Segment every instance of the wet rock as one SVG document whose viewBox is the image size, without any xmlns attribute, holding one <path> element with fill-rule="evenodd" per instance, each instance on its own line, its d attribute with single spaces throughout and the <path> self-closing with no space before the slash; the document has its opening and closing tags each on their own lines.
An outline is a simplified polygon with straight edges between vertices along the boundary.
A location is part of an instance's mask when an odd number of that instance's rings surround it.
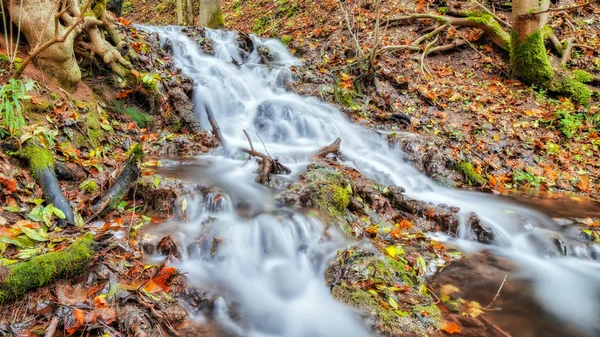
<svg viewBox="0 0 600 337">
<path fill-rule="evenodd" d="M 214 41 L 211 39 L 206 37 L 206 30 L 204 27 L 196 26 L 190 26 L 183 29 L 182 32 L 197 44 L 200 48 L 202 52 L 207 55 L 213 56 L 215 55 L 214 46 Z"/>
<path fill-rule="evenodd" d="M 139 180 L 137 188 L 137 195 L 142 197 L 147 205 L 153 210 L 159 213 L 162 217 L 167 218 L 175 213 L 174 204 L 181 196 L 194 194 L 202 192 L 204 187 L 198 184 L 192 183 L 185 183 L 180 180 L 172 178 L 166 178 L 154 175 L 152 176 L 142 176 Z"/>
<path fill-rule="evenodd" d="M 457 182 L 462 181 L 462 177 L 453 170 L 454 164 L 450 156 L 445 156 L 441 150 L 445 142 L 441 139 L 436 137 L 419 135 L 406 133 L 397 133 L 388 136 L 389 143 L 398 143 L 403 151 L 404 159 L 420 171 L 438 183 L 443 186 L 452 186 Z"/>
<path fill-rule="evenodd" d="M 163 255 L 177 257 L 175 258 L 181 259 L 181 255 L 176 244 L 173 240 L 170 235 L 166 235 L 168 236 L 163 237 L 158 244 L 157 247 L 158 252 Z"/>
<path fill-rule="evenodd" d="M 472 240 L 488 244 L 492 242 L 494 238 L 494 235 L 491 229 L 483 224 L 479 217 L 475 213 L 471 213 L 468 220 L 468 224 L 472 234 Z"/>
<path fill-rule="evenodd" d="M 74 163 L 58 161 L 57 159 L 54 164 L 54 169 L 58 179 L 63 180 L 79 181 L 85 179 L 87 176 L 87 172 L 80 166 Z"/>
<path fill-rule="evenodd" d="M 129 303 L 120 308 L 117 317 L 120 331 L 126 332 L 129 336 L 144 337 L 149 337 L 161 335 L 158 329 L 158 325 L 154 323 L 154 321 L 148 312 L 143 308 L 135 304 Z"/>
</svg>

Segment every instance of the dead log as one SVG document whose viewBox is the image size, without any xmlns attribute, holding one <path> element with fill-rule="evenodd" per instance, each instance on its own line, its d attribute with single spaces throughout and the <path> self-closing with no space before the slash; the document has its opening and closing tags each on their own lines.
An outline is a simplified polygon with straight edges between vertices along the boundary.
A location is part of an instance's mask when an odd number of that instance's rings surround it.
<svg viewBox="0 0 600 337">
<path fill-rule="evenodd" d="M 28 261 L 14 264 L 4 267 L 0 267 L 0 305 L 8 301 L 14 300 L 31 290 L 48 284 L 59 278 L 71 277 L 85 270 L 93 255 L 95 242 L 93 234 L 89 233 L 78 239 L 65 249 L 59 252 L 53 252 L 33 257 Z"/>
<path fill-rule="evenodd" d="M 42 188 L 44 200 L 48 204 L 52 204 L 55 208 L 59 209 L 64 213 L 66 222 L 73 225 L 75 224 L 74 214 L 70 205 L 63 194 L 54 171 L 54 156 L 52 152 L 45 148 L 36 144 L 29 140 L 26 147 L 20 152 L 20 156 L 28 160 L 32 176 L 35 178 L 38 185 Z"/>
<path fill-rule="evenodd" d="M 144 154 L 140 145 L 136 144 L 132 149 L 126 165 L 125 167 L 115 182 L 105 194 L 92 206 L 93 215 L 99 215 L 116 207 L 127 193 L 132 185 L 138 178 L 140 174 L 139 162 L 143 159 Z"/>
</svg>

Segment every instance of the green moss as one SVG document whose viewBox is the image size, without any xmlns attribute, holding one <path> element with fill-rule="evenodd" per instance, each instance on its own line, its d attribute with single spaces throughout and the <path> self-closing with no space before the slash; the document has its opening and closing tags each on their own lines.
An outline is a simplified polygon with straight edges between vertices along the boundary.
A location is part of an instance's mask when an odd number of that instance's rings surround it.
<svg viewBox="0 0 600 337">
<path fill-rule="evenodd" d="M 99 19 L 104 12 L 106 7 L 106 0 L 96 0 L 92 10 L 93 10 L 94 16 Z"/>
<path fill-rule="evenodd" d="M 95 193 L 99 191 L 99 187 L 95 180 L 91 179 L 86 179 L 79 185 L 79 189 L 84 192 L 89 193 Z"/>
<path fill-rule="evenodd" d="M 130 116 L 133 121 L 141 128 L 146 128 L 148 124 L 149 123 L 153 120 L 152 116 L 149 115 L 139 111 L 139 110 L 133 107 L 128 107 L 125 109 L 125 113 Z"/>
<path fill-rule="evenodd" d="M 285 45 L 287 46 L 291 41 L 291 37 L 287 35 L 285 35 L 281 37 L 281 42 Z"/>
<path fill-rule="evenodd" d="M 329 213 L 330 215 L 335 216 L 340 216 L 346 209 L 350 202 L 350 196 L 347 189 L 343 187 L 336 185 L 324 185 L 318 188 L 316 197 L 315 204 L 318 208 Z"/>
<path fill-rule="evenodd" d="M 479 174 L 474 171 L 473 165 L 469 162 L 462 161 L 457 164 L 457 168 L 460 173 L 462 173 L 468 183 L 472 185 L 482 185 L 484 184 L 488 181 Z"/>
<path fill-rule="evenodd" d="M 86 117 L 87 130 L 89 139 L 93 142 L 92 146 L 98 146 L 99 142 L 105 138 L 105 132 L 101 125 L 100 118 L 98 114 L 93 112 L 89 112 Z"/>
<path fill-rule="evenodd" d="M 588 105 L 592 96 L 592 92 L 587 85 L 578 80 L 578 75 L 570 74 L 563 77 L 557 80 L 553 84 L 553 90 L 567 95 L 571 98 L 576 102 L 581 104 Z M 579 74 L 580 77 L 583 74 Z"/>
<path fill-rule="evenodd" d="M 523 41 L 520 41 L 518 34 L 515 31 L 511 32 L 511 39 L 510 58 L 512 70 L 522 77 L 528 84 L 535 84 L 544 87 L 551 87 L 552 81 L 554 77 L 554 72 L 546 52 L 542 30 L 538 30 L 530 35 Z"/>
<path fill-rule="evenodd" d="M 469 16 L 465 19 L 468 21 L 473 22 L 480 25 L 484 25 L 487 27 L 505 44 L 506 48 L 509 48 L 511 41 L 511 36 L 503 28 L 493 17 L 492 15 L 483 12 L 475 11 L 468 11 Z"/>
<path fill-rule="evenodd" d="M 220 6 L 213 14 L 208 24 L 209 29 L 210 28 L 216 28 L 223 27 L 224 25 L 223 15 Z"/>
<path fill-rule="evenodd" d="M 28 160 L 32 175 L 35 177 L 42 171 L 47 168 L 54 169 L 54 157 L 52 152 L 45 148 L 38 146 L 30 145 L 24 148 L 20 153 L 20 156 Z"/>
<path fill-rule="evenodd" d="M 573 78 L 577 81 L 583 83 L 590 83 L 594 81 L 595 80 L 595 76 L 588 72 L 583 70 L 577 69 L 572 71 Z"/>
<path fill-rule="evenodd" d="M 428 305 L 415 305 L 410 308 L 416 315 L 420 315 L 426 317 L 427 319 L 432 321 L 431 323 L 439 328 L 441 324 L 441 314 L 440 310 L 438 306 L 432 303 Z M 424 312 L 427 315 L 423 315 Z"/>
<path fill-rule="evenodd" d="M 93 254 L 93 245 L 94 241 L 92 233 L 88 233 L 82 238 L 76 240 L 73 244 L 62 251 L 49 253 L 37 256 L 28 261 L 7 266 L 6 269 L 7 274 L 0 286 L 0 304 L 16 299 L 25 294 L 30 290 L 46 285 L 59 278 L 66 277 L 72 277 L 83 271 Z"/>
</svg>

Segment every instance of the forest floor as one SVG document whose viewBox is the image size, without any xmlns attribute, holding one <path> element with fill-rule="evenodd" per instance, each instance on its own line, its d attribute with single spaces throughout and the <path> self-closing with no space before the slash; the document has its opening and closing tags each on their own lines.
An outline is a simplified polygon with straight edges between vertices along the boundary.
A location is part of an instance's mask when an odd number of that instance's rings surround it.
<svg viewBox="0 0 600 337">
<path fill-rule="evenodd" d="M 20 336 L 44 335 L 51 326 L 58 327 L 55 337 L 95 332 L 99 336 L 143 335 L 226 336 L 217 326 L 188 319 L 190 307 L 212 306 L 213 297 L 185 286 L 185 276 L 168 264 L 178 254 L 167 236 L 159 245 L 138 233 L 177 214 L 183 205 L 171 203 L 195 188 L 155 175 L 153 169 L 161 155 L 200 155 L 219 143 L 209 133 L 190 134 L 168 115 L 150 115 L 151 108 L 133 93 L 122 90 L 109 77 L 89 75 L 72 96 L 51 84 L 32 66 L 23 77 L 31 86 L 27 117 L 31 125 L 23 135 L 45 138 L 56 159 L 57 174 L 68 201 L 82 212 L 85 223 L 73 228 L 60 225 L 60 213 L 41 203 L 42 192 L 18 153 L 26 139 L 3 136 L 0 169 L 3 203 L 0 212 L 1 268 L 65 249 L 91 231 L 99 241 L 79 276 L 40 288 L 4 305 L 0 314 L 0 334 Z M 597 97 L 586 107 L 528 86 L 509 74 L 506 54 L 483 39 L 425 59 L 432 72 L 425 74 L 410 53 L 383 54 L 376 63 L 377 72 L 371 83 L 356 81 L 365 70 L 360 60 L 372 50 L 376 6 L 371 1 L 227 0 L 222 2 L 226 28 L 280 39 L 304 64 L 293 69 L 298 80 L 289 88 L 337 105 L 353 121 L 388 134 L 390 143 L 403 147 L 407 160 L 441 184 L 505 195 L 544 196 L 538 203 L 547 208 L 567 207 L 590 225 L 587 234 L 599 238 L 597 211 L 600 188 L 600 113 Z M 347 279 L 332 290 L 336 298 L 369 312 L 382 332 L 409 336 L 415 333 L 379 320 L 390 313 L 421 329 L 438 329 L 432 335 L 500 336 L 504 331 L 481 315 L 481 306 L 491 299 L 494 289 L 477 302 L 464 300 L 459 289 L 444 287 L 445 281 L 434 289 L 444 302 L 461 303 L 459 312 L 451 312 L 427 291 L 420 266 L 438 258 L 450 263 L 458 254 L 419 233 L 434 230 L 454 231 L 445 221 L 450 211 L 404 199 L 347 168 L 326 160 L 311 167 L 288 198 L 296 203 L 308 184 L 336 184 L 317 175 L 332 172 L 351 182 L 354 196 L 365 200 L 366 208 L 351 203 L 341 210 L 351 220 L 348 235 L 369 238 L 394 266 L 401 262 L 402 271 L 369 267 L 377 282 Z M 600 74 L 600 8 L 591 6 L 571 13 L 556 13 L 552 25 L 560 39 L 571 37 L 593 48 L 577 50 L 570 66 Z M 109 212 L 99 217 L 86 211 L 113 184 L 130 154 L 126 151 L 135 143 L 143 143 L 146 153 L 137 187 Z M 125 1 L 123 23 L 174 24 L 174 2 Z M 428 1 L 382 2 L 381 17 L 437 11 Z M 382 31 L 383 45 L 405 44 L 415 40 L 426 25 L 409 24 Z M 168 64 L 172 60 L 132 29 L 126 29 L 137 52 L 151 58 L 154 64 Z M 340 252 L 340 256 L 360 267 L 362 262 L 380 259 L 358 249 Z M 336 280 L 346 267 L 341 263 L 328 268 L 327 280 Z M 387 249 L 400 243 L 405 247 L 404 257 L 398 259 Z M 176 72 L 158 66 L 150 71 L 166 79 Z M 146 258 L 156 250 L 169 257 L 159 263 Z M 352 303 L 358 297 L 374 293 L 374 301 Z M 468 29 L 460 33 L 471 39 L 477 33 Z M 548 199 L 559 198 L 548 206 L 542 204 Z M 8 73 L 1 72 L 0 82 L 7 80 Z M 397 211 L 397 202 L 410 211 Z M 380 225 L 374 226 L 377 217 L 384 219 Z M 4 281 L 4 269 L 0 269 L 0 282 Z M 501 7 L 496 14 L 505 17 Z M 419 303 L 404 303 L 407 298 Z M 521 285 L 512 287 L 517 294 Z"/>
</svg>

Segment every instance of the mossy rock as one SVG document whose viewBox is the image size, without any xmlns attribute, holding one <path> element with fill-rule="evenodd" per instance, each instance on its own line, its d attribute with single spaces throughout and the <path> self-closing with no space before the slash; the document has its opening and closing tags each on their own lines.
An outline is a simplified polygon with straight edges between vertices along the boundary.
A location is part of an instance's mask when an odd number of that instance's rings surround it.
<svg viewBox="0 0 600 337">
<path fill-rule="evenodd" d="M 79 185 L 79 189 L 83 192 L 88 193 L 96 193 L 99 191 L 99 187 L 96 181 L 92 179 L 86 179 Z"/>
<path fill-rule="evenodd" d="M 405 263 L 395 260 L 390 257 L 364 252 L 359 250 L 338 265 L 332 266 L 326 275 L 335 275 L 340 272 L 338 268 L 343 264 L 344 274 L 344 282 L 333 286 L 332 295 L 341 302 L 358 309 L 371 316 L 371 322 L 374 328 L 387 335 L 403 335 L 407 333 L 414 333 L 418 335 L 428 334 L 439 329 L 441 325 L 441 314 L 428 292 L 421 291 L 424 286 L 414 273 L 407 268 Z M 365 289 L 365 283 L 370 285 Z"/>
<path fill-rule="evenodd" d="M 457 163 L 457 167 L 458 171 L 462 174 L 467 182 L 472 185 L 476 185 L 480 186 L 484 185 L 487 181 L 484 177 L 474 171 L 473 165 L 469 162 L 462 161 Z"/>
</svg>

